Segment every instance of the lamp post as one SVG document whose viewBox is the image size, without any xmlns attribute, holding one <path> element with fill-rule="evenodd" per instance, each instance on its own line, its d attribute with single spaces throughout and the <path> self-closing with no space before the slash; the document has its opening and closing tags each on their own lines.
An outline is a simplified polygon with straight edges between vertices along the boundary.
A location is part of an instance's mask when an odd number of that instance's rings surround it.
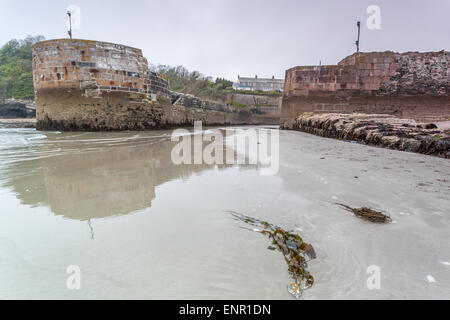
<svg viewBox="0 0 450 320">
<path fill-rule="evenodd" d="M 358 37 L 356 43 L 357 49 L 358 54 L 360 50 L 359 46 L 360 44 L 360 34 L 361 22 L 359 21 L 357 22 L 358 32 Z"/>
<path fill-rule="evenodd" d="M 71 11 L 67 11 L 67 14 L 69 18 L 69 29 L 68 33 L 71 40 L 72 38 L 72 30 L 71 15 L 72 15 Z"/>
</svg>

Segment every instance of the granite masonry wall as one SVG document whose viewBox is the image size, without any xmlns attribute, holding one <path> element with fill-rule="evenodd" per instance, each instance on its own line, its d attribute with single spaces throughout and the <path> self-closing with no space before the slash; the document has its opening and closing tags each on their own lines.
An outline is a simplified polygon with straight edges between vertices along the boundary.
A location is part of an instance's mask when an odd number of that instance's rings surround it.
<svg viewBox="0 0 450 320">
<path fill-rule="evenodd" d="M 197 119 L 209 125 L 262 123 L 261 124 L 273 123 L 278 120 L 265 117 L 250 117 L 246 114 L 236 113 L 202 107 L 194 107 L 172 104 L 166 80 L 149 71 L 147 60 L 140 49 L 110 43 L 86 40 L 61 39 L 39 42 L 33 46 L 33 77 L 36 100 L 37 130 L 88 130 L 92 131 L 109 130 L 142 130 L 192 125 Z"/>
<path fill-rule="evenodd" d="M 342 60 L 338 65 L 322 66 L 310 66 L 296 67 L 286 71 L 285 85 L 281 116 L 281 125 L 292 123 L 296 117 L 305 112 L 328 113 L 332 112 L 351 113 L 355 112 L 370 113 L 384 113 L 422 121 L 429 121 L 450 120 L 450 73 L 449 69 L 450 57 L 450 52 L 441 51 L 425 53 L 411 52 L 401 54 L 392 52 L 356 53 Z"/>
</svg>

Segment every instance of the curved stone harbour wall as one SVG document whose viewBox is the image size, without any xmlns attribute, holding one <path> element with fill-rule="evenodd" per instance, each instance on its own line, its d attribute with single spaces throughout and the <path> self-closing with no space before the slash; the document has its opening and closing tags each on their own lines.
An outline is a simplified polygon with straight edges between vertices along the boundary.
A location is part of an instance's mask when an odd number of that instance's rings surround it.
<svg viewBox="0 0 450 320">
<path fill-rule="evenodd" d="M 350 113 L 354 112 L 375 113 L 386 113 L 405 118 L 410 118 L 420 121 L 438 121 L 450 120 L 450 52 L 441 51 L 425 53 L 412 52 L 406 53 L 383 52 L 357 53 L 346 58 L 337 65 L 323 66 L 310 66 L 296 67 L 286 71 L 285 86 L 281 116 L 281 124 L 292 121 L 301 114 L 305 112 L 327 113 L 334 112 Z"/>
<path fill-rule="evenodd" d="M 173 105 L 169 98 L 168 81 L 149 71 L 147 60 L 140 49 L 110 43 L 86 40 L 61 39 L 41 42 L 33 45 L 33 77 L 36 100 L 37 130 L 87 130 L 92 131 L 115 130 L 142 130 L 192 125 L 196 121 L 201 121 L 207 125 L 240 124 L 273 124 L 278 122 L 278 118 L 261 116 L 255 117 L 240 113 L 233 113 L 200 107 L 194 108 L 180 104 Z"/>
<path fill-rule="evenodd" d="M 121 45 L 95 41 L 62 39 L 41 42 L 33 45 L 33 75 L 35 90 L 58 88 L 98 89 L 102 90 L 147 93 L 150 89 L 150 79 L 147 59 L 143 57 L 141 50 Z"/>
</svg>

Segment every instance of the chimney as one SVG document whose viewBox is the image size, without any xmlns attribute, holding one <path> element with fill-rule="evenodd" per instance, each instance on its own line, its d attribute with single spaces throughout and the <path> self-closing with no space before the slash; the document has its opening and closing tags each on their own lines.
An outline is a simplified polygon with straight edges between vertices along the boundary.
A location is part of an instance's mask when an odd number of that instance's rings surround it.
<svg viewBox="0 0 450 320">
<path fill-rule="evenodd" d="M 276 77 L 272 76 L 272 80 L 276 79 L 274 78 Z"/>
<path fill-rule="evenodd" d="M 259 76 L 255 75 L 255 79 L 259 78 L 257 77 Z"/>
</svg>

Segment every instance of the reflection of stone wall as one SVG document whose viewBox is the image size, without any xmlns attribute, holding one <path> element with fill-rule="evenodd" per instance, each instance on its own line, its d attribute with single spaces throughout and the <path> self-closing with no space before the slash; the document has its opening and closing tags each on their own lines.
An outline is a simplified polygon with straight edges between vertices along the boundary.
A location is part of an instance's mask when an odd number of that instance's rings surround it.
<svg viewBox="0 0 450 320">
<path fill-rule="evenodd" d="M 287 70 L 286 75 L 281 122 L 292 121 L 295 117 L 304 112 L 315 112 L 319 113 L 336 112 L 350 113 L 355 112 L 378 113 L 387 113 L 406 118 L 413 118 L 417 120 L 445 120 L 450 119 L 450 53 L 442 51 L 429 53 L 407 53 L 401 54 L 390 52 L 359 53 L 348 57 L 335 66 L 323 66 L 297 67 Z"/>
<path fill-rule="evenodd" d="M 154 188 L 167 182 L 182 179 L 187 179 L 196 173 L 208 170 L 226 170 L 234 165 L 175 165 L 172 161 L 171 153 L 176 143 L 170 140 L 171 131 L 162 131 L 154 134 L 118 133 L 89 133 L 81 135 L 49 135 L 45 146 L 30 149 L 30 158 L 26 161 L 18 161 L 5 166 L 0 172 L 0 180 L 3 186 L 10 188 L 22 203 L 31 206 L 48 206 L 53 213 L 72 219 L 86 220 L 127 214 L 150 207 L 156 196 Z M 244 166 L 240 166 L 238 170 L 255 170 L 257 166 L 248 164 Z M 228 152 L 225 145 L 222 153 L 225 158 Z M 194 152 L 194 143 L 190 152 Z M 235 159 L 238 155 L 233 151 Z"/>
<path fill-rule="evenodd" d="M 104 152 L 88 152 L 48 158 L 42 160 L 46 190 L 52 211 L 56 214 L 74 219 L 85 220 L 125 214 L 150 207 L 152 201 L 155 197 L 155 187 L 168 181 L 182 177 L 188 177 L 194 173 L 215 167 L 203 165 L 189 165 L 175 166 L 171 160 L 171 151 L 174 145 L 169 141 L 155 142 L 149 145 L 112 148 Z"/>
</svg>

